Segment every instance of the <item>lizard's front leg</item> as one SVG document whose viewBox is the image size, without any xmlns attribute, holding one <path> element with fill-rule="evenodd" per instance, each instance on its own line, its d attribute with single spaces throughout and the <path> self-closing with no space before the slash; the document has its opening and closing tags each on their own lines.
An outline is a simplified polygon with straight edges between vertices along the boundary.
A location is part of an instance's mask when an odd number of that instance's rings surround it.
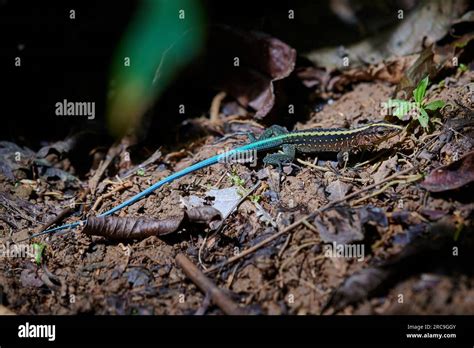
<svg viewBox="0 0 474 348">
<path fill-rule="evenodd" d="M 339 153 L 338 151 L 337 158 L 339 167 L 345 169 L 347 165 L 349 158 L 349 152 L 347 151 L 340 151 Z"/>
<path fill-rule="evenodd" d="M 280 172 L 281 172 L 283 163 L 291 162 L 294 160 L 296 152 L 296 146 L 292 144 L 286 144 L 282 146 L 283 153 L 275 153 L 266 155 L 263 160 L 264 164 L 268 165 L 273 165 L 279 168 Z"/>
<path fill-rule="evenodd" d="M 280 191 L 281 178 L 282 168 L 283 163 L 291 162 L 295 159 L 296 146 L 291 144 L 286 144 L 282 146 L 283 153 L 275 153 L 266 155 L 263 160 L 264 164 L 268 164 L 276 166 L 278 169 L 278 191 Z"/>
</svg>

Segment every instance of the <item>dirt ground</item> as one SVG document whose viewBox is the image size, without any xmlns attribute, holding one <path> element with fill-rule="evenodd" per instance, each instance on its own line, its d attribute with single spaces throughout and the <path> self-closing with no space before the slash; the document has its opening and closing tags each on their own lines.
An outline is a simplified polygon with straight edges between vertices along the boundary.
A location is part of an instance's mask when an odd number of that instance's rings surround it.
<svg viewBox="0 0 474 348">
<path fill-rule="evenodd" d="M 226 289 L 234 301 L 252 313 L 269 314 L 474 314 L 474 277 L 471 264 L 466 264 L 461 254 L 472 254 L 472 186 L 437 194 L 429 193 L 420 183 L 433 169 L 454 162 L 473 149 L 473 126 L 454 130 L 445 125 L 457 119 L 472 119 L 474 73 L 468 71 L 442 85 L 431 85 L 427 94 L 430 99 L 441 99 L 451 104 L 441 110 L 431 133 L 424 133 L 420 129 L 403 137 L 394 138 L 377 150 L 351 155 L 347 168 L 338 168 L 334 157 L 299 156 L 295 164 L 284 168 L 280 183 L 277 169 L 264 167 L 260 160 L 258 166 L 218 164 L 192 174 L 163 187 L 147 198 L 121 211 L 118 216 L 143 216 L 165 218 L 183 209 L 184 202 L 196 196 L 209 201 L 209 190 L 234 187 L 237 176 L 241 187 L 249 189 L 259 182 L 252 200 L 248 196 L 226 220 L 221 231 L 217 234 L 202 225 L 183 228 L 171 235 L 160 238 L 153 236 L 141 240 L 111 241 L 99 236 L 86 236 L 80 230 L 36 238 L 45 247 L 39 264 L 32 258 L 4 258 L 0 264 L 0 284 L 2 305 L 17 314 L 192 314 L 197 313 L 222 314 L 221 309 L 210 303 L 175 263 L 176 254 L 183 253 L 201 269 L 212 267 L 251 247 L 330 202 L 413 167 L 412 171 L 388 181 L 389 186 L 373 188 L 308 219 L 262 247 L 208 275 L 222 289 Z M 15 183 L 1 175 L 0 236 L 5 240 L 21 240 L 41 224 L 54 217 L 82 192 L 79 185 L 69 187 L 61 180 L 31 179 L 17 171 Z M 113 178 L 101 182 L 95 195 L 87 194 L 85 202 L 89 210 L 99 197 L 126 183 L 131 185 L 104 197 L 92 216 L 111 208 L 173 172 L 213 155 L 218 151 L 246 143 L 245 135 L 219 141 L 217 136 L 208 135 L 192 143 L 182 145 L 186 152 L 178 156 L 162 157 L 142 173 L 133 175 L 120 182 Z M 395 87 L 387 83 L 374 81 L 355 84 L 352 90 L 327 104 L 306 122 L 297 124 L 296 129 L 318 127 L 351 127 L 380 119 L 380 104 L 389 98 Z M 425 236 L 424 243 L 435 243 L 430 234 L 441 221 L 456 227 L 448 230 L 450 241 L 459 247 L 459 261 L 453 261 L 453 247 L 439 244 L 434 247 L 417 244 L 416 237 Z M 326 256 L 323 247 L 333 241 L 365 247 L 363 259 Z M 353 277 L 372 269 L 386 269 L 376 285 Z M 395 259 L 410 249 L 407 262 Z M 78 221 L 80 215 L 66 217 L 62 222 Z M 457 245 L 453 230 L 461 236 Z M 66 159 L 59 164 L 68 169 Z M 359 292 L 359 298 L 349 298 Z"/>
</svg>

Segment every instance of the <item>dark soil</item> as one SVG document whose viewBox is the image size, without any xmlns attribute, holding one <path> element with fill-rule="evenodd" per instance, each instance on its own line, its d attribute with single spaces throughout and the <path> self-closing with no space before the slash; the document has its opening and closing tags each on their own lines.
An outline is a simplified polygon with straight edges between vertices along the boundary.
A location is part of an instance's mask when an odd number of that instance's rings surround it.
<svg viewBox="0 0 474 348">
<path fill-rule="evenodd" d="M 205 227 L 183 229 L 169 237 L 117 242 L 81 234 L 80 230 L 36 239 L 46 245 L 40 265 L 32 258 L 3 258 L 0 264 L 0 285 L 2 304 L 16 314 L 192 314 L 199 310 L 212 314 L 222 314 L 220 309 L 212 305 L 206 307 L 204 295 L 185 276 L 174 260 L 177 253 L 184 253 L 198 266 L 208 268 L 257 243 L 324 205 L 331 199 L 330 185 L 337 181 L 347 194 L 416 164 L 419 168 L 371 198 L 372 190 L 346 202 L 345 208 L 379 207 L 389 223 L 385 226 L 371 222 L 362 229 L 365 254 L 364 259 L 325 257 L 319 228 L 310 220 L 245 257 L 208 275 L 221 288 L 230 290 L 234 301 L 256 313 L 273 314 L 320 314 L 336 289 L 357 272 L 381 263 L 402 252 L 410 236 L 440 219 L 425 215 L 424 211 L 436 211 L 462 226 L 461 235 L 472 232 L 472 185 L 454 192 L 431 194 L 420 185 L 421 179 L 404 183 L 418 173 L 427 175 L 435 168 L 453 162 L 473 149 L 473 128 L 457 129 L 448 141 L 443 143 L 444 126 L 449 120 L 471 117 L 474 100 L 472 86 L 473 72 L 465 72 L 459 77 L 452 77 L 444 87 L 432 86 L 427 93 L 432 99 L 443 99 L 453 105 L 443 108 L 431 132 L 426 134 L 419 129 L 403 139 L 395 138 L 376 151 L 353 155 L 346 169 L 337 169 L 334 157 L 317 159 L 313 156 L 300 156 L 301 161 L 285 168 L 279 189 L 277 169 L 265 169 L 261 163 L 256 167 L 218 164 L 185 177 L 164 187 L 149 197 L 121 211 L 118 216 L 168 217 L 182 209 L 184 199 L 194 195 L 204 199 L 210 188 L 224 189 L 234 185 L 228 174 L 233 173 L 245 181 L 244 186 L 250 189 L 260 177 L 261 183 L 256 192 L 261 198 L 258 203 L 271 219 L 263 219 L 256 204 L 247 198 L 227 220 L 219 235 L 208 234 Z M 378 292 L 341 308 L 336 312 L 346 314 L 474 314 L 474 276 L 461 267 L 427 267 L 401 276 Z M 57 214 L 82 192 L 81 186 L 67 188 L 62 180 L 48 181 L 43 178 L 29 178 L 16 171 L 14 181 L 0 175 L 0 187 L 3 203 L 0 207 L 0 236 L 5 240 L 20 240 Z M 395 87 L 381 82 L 365 82 L 354 85 L 353 89 L 312 116 L 307 122 L 297 124 L 297 128 L 328 127 L 350 127 L 380 119 L 380 103 L 389 98 Z M 184 157 L 175 156 L 168 161 L 161 159 L 145 171 L 144 175 L 133 175 L 125 179 L 133 185 L 104 199 L 93 215 L 111 208 L 173 172 L 212 155 L 217 151 L 237 146 L 246 141 L 244 135 L 218 142 L 216 136 L 208 135 L 191 144 L 180 144 L 186 151 Z M 103 180 L 97 194 L 88 194 L 84 204 L 90 209 L 98 197 L 121 184 L 113 177 L 107 182 Z M 323 313 L 334 313 L 337 306 L 330 305 Z M 76 221 L 80 216 L 66 217 L 63 222 Z M 448 256 L 439 254 L 440 263 Z M 357 233 L 357 228 L 351 228 L 348 233 Z M 419 264 L 429 262 L 420 257 Z M 67 170 L 65 159 L 60 164 Z M 197 257 L 201 248 L 201 262 Z"/>
</svg>

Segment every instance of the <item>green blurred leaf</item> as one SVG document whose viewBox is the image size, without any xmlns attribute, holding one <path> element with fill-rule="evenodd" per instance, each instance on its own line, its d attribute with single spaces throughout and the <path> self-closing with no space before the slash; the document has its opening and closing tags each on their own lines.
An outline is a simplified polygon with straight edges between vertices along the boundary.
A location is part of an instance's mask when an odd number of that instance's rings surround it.
<svg viewBox="0 0 474 348">
<path fill-rule="evenodd" d="M 445 105 L 445 102 L 442 100 L 435 100 L 424 106 L 424 109 L 428 110 L 433 111 L 437 110 L 441 108 Z"/>
<path fill-rule="evenodd" d="M 127 31 L 119 45 L 118 49 L 114 56 L 111 68 L 111 80 L 114 86 L 107 107 L 107 119 L 110 132 L 116 136 L 123 136 L 141 125 L 141 119 L 148 108 L 163 92 L 179 71 L 197 55 L 204 43 L 205 20 L 200 1 L 190 0 L 143 0 Z"/>
<path fill-rule="evenodd" d="M 416 102 L 421 104 L 422 101 L 425 95 L 427 87 L 429 83 L 429 76 L 426 76 L 425 78 L 421 80 L 417 87 L 413 92 L 413 94 L 415 101 Z"/>
<path fill-rule="evenodd" d="M 424 109 L 421 108 L 419 109 L 420 113 L 418 116 L 418 119 L 420 124 L 423 128 L 427 128 L 428 126 L 429 121 L 429 117 L 427 113 Z"/>
</svg>

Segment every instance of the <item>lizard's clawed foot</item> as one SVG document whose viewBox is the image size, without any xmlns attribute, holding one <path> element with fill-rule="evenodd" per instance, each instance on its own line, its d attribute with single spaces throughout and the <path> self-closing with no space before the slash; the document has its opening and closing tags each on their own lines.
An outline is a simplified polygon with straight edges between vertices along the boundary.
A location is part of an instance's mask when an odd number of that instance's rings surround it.
<svg viewBox="0 0 474 348">
<path fill-rule="evenodd" d="M 339 168 L 342 168 L 343 172 L 346 169 L 348 161 L 349 161 L 349 152 L 347 151 L 342 151 L 337 154 L 337 157 Z"/>
</svg>

